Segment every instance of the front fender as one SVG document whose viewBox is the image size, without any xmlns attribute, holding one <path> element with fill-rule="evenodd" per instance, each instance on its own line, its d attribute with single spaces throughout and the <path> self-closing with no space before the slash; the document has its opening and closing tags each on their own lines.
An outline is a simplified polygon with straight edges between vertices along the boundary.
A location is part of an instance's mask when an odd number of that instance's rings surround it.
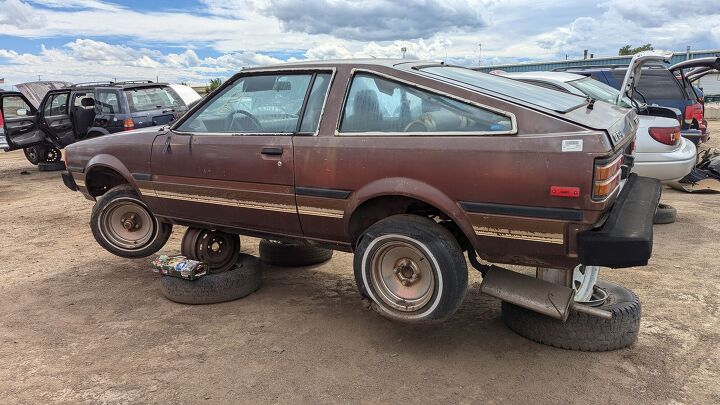
<svg viewBox="0 0 720 405">
<path fill-rule="evenodd" d="M 93 170 L 100 168 L 106 168 L 119 173 L 139 194 L 138 185 L 136 181 L 129 170 L 119 159 L 112 155 L 108 154 L 100 154 L 92 157 L 85 166 L 84 171 L 86 180 L 91 175 Z"/>
</svg>

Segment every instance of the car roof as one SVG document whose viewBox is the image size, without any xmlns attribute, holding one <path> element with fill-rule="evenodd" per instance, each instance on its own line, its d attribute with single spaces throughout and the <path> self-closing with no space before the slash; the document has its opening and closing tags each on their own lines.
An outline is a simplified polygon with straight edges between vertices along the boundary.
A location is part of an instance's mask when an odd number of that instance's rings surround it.
<svg viewBox="0 0 720 405">
<path fill-rule="evenodd" d="M 560 72 L 539 72 L 530 72 L 510 73 L 502 74 L 502 76 L 513 78 L 521 78 L 546 80 L 559 81 L 565 83 L 585 78 L 587 77 L 582 75 L 572 73 Z"/>
<path fill-rule="evenodd" d="M 435 60 L 416 60 L 394 59 L 360 58 L 354 59 L 317 60 L 292 62 L 248 68 L 243 69 L 242 72 L 248 72 L 264 70 L 270 70 L 288 68 L 306 68 L 329 67 L 353 65 L 372 66 L 396 68 L 402 65 L 409 68 L 415 66 L 443 64 L 443 62 Z"/>
<path fill-rule="evenodd" d="M 109 81 L 107 82 L 98 82 L 78 83 L 68 86 L 68 88 L 73 89 L 84 89 L 107 88 L 112 88 L 125 89 L 147 87 L 168 86 L 168 83 L 161 82 L 143 81 L 129 81 L 115 82 Z"/>
</svg>

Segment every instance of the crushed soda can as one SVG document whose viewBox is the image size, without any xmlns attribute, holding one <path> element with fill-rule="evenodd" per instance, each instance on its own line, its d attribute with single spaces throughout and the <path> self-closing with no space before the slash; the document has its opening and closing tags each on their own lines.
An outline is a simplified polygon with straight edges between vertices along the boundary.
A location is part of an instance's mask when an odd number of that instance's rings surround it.
<svg viewBox="0 0 720 405">
<path fill-rule="evenodd" d="M 162 255 L 152 261 L 153 271 L 162 275 L 180 278 L 188 280 L 195 280 L 207 274 L 208 266 L 202 262 L 188 259 L 183 256 L 175 256 L 171 257 L 166 255 Z"/>
</svg>

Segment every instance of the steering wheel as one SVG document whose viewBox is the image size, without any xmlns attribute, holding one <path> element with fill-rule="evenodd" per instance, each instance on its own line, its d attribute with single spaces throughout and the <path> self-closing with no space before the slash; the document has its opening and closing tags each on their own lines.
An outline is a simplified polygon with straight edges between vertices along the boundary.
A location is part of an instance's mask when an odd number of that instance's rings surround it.
<svg viewBox="0 0 720 405">
<path fill-rule="evenodd" d="M 230 122 L 229 129 L 231 130 L 235 130 L 236 120 L 235 114 L 239 114 L 243 115 L 252 121 L 256 128 L 253 128 L 254 130 L 261 131 L 263 130 L 262 126 L 258 119 L 254 115 L 249 112 L 245 110 L 237 110 L 230 113 L 228 117 L 230 118 Z"/>
</svg>

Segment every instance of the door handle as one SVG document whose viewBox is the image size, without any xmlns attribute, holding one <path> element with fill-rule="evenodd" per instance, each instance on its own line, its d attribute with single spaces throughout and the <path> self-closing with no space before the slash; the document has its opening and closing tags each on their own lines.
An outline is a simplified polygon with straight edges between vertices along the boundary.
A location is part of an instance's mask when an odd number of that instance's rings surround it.
<svg viewBox="0 0 720 405">
<path fill-rule="evenodd" d="M 274 156 L 279 156 L 283 154 L 283 148 L 281 147 L 265 147 L 261 149 L 261 154 L 265 155 Z"/>
</svg>

